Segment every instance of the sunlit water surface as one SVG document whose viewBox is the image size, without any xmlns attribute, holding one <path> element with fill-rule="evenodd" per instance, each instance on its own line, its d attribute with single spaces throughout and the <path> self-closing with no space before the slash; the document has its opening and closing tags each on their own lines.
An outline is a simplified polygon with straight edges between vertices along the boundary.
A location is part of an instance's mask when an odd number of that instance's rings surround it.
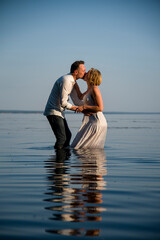
<svg viewBox="0 0 160 240">
<path fill-rule="evenodd" d="M 41 114 L 9 113 L 0 113 L 0 239 L 75 239 L 76 236 L 79 239 L 121 239 L 144 239 L 160 239 L 160 114 L 105 114 L 108 124 L 108 129 L 105 147 L 103 150 L 98 149 L 84 150 L 63 150 L 56 152 L 53 148 L 55 139 L 47 121 Z M 82 118 L 82 114 L 66 114 L 68 122 L 74 137 L 81 123 Z"/>
</svg>

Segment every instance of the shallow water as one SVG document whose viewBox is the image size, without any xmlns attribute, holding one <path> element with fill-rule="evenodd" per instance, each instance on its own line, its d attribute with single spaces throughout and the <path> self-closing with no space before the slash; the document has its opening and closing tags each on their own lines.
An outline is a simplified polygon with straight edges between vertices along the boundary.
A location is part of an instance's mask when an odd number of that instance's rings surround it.
<svg viewBox="0 0 160 240">
<path fill-rule="evenodd" d="M 160 239 L 160 122 L 160 114 L 105 114 L 108 124 L 108 131 L 104 150 L 92 149 L 93 150 L 61 151 L 55 152 L 53 145 L 55 141 L 47 121 L 41 114 L 33 114 L 0 113 L 0 215 L 0 235 L 1 239 L 54 239 L 76 239 L 74 237 L 90 239 Z M 82 115 L 78 114 L 67 114 L 66 116 L 74 137 L 81 123 Z"/>
</svg>

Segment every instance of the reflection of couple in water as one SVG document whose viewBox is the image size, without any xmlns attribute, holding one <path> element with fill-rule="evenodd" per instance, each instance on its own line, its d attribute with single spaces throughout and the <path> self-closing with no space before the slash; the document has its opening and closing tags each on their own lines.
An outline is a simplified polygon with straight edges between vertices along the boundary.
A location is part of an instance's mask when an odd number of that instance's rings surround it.
<svg viewBox="0 0 160 240">
<path fill-rule="evenodd" d="M 81 126 L 71 145 L 71 147 L 75 149 L 84 148 L 104 148 L 105 141 L 107 128 L 107 123 L 105 118 L 102 112 L 103 110 L 103 102 L 102 98 L 101 93 L 98 87 L 102 81 L 102 77 L 100 71 L 96 69 L 92 68 L 86 73 L 86 70 L 84 65 L 84 61 L 75 61 L 71 66 L 70 73 L 63 76 L 58 79 L 55 83 L 53 87 L 47 102 L 44 114 L 47 118 L 50 124 L 56 138 L 55 149 L 60 149 L 64 148 L 69 147 L 71 138 L 71 133 L 64 115 L 64 110 L 66 109 L 77 112 L 82 112 L 84 115 L 83 121 Z M 88 87 L 85 93 L 82 94 L 76 80 L 80 79 L 80 78 L 86 81 Z M 75 106 L 68 102 L 69 96 L 70 96 Z"/>
<path fill-rule="evenodd" d="M 102 212 L 107 210 L 101 206 L 102 202 L 103 202 L 102 197 L 103 197 L 102 192 L 105 189 L 106 183 L 103 176 L 107 175 L 106 164 L 106 157 L 105 153 L 103 149 L 83 149 L 73 150 L 73 154 L 74 155 L 70 156 L 70 150 L 64 149 L 56 150 L 57 155 L 53 157 L 46 162 L 46 167 L 48 172 L 49 190 L 50 190 L 47 194 L 52 197 L 45 200 L 53 203 L 53 206 L 46 208 L 53 211 L 53 217 L 49 219 L 56 221 L 62 221 L 59 225 L 60 229 L 51 229 L 45 231 L 52 233 L 65 235 L 86 236 L 98 236 L 100 233 L 100 228 L 96 227 L 93 222 L 98 222 L 102 220 Z M 64 222 L 72 222 L 69 229 L 65 227 Z M 74 222 L 79 222 L 78 229 L 76 223 L 74 226 Z M 86 225 L 85 222 L 92 222 L 92 225 L 90 224 Z"/>
</svg>

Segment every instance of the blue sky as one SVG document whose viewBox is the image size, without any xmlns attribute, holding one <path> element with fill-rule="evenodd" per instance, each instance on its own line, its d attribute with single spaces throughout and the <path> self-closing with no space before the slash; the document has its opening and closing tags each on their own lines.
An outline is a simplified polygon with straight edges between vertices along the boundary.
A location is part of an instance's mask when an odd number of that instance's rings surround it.
<svg viewBox="0 0 160 240">
<path fill-rule="evenodd" d="M 84 60 L 87 70 L 94 67 L 100 70 L 102 74 L 102 83 L 100 87 L 104 102 L 104 111 L 137 111 L 160 112 L 160 1 L 154 0 L 88 0 L 74 1 L 70 0 L 66 1 L 56 0 L 0 0 L 0 49 L 0 109 L 15 110 L 43 110 L 52 87 L 56 79 L 62 75 L 69 72 L 70 66 L 75 60 Z M 78 80 L 80 87 L 85 90 L 85 84 L 82 80 Z"/>
</svg>

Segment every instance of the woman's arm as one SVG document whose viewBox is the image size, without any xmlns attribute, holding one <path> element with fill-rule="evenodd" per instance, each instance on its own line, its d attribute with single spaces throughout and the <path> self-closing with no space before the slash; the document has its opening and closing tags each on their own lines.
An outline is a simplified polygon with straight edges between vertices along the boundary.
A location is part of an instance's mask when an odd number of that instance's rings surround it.
<svg viewBox="0 0 160 240">
<path fill-rule="evenodd" d="M 82 100 L 84 96 L 87 92 L 87 91 L 83 93 L 81 92 L 79 87 L 77 83 L 74 84 L 76 85 L 74 85 L 78 96 L 80 100 Z"/>
<path fill-rule="evenodd" d="M 82 100 L 83 97 L 79 87 L 77 83 L 75 83 L 74 87 L 75 87 L 77 94 L 80 100 Z"/>
<path fill-rule="evenodd" d="M 92 87 L 91 92 L 91 94 L 95 102 L 95 106 L 84 105 L 77 108 L 79 109 L 77 111 L 83 112 L 81 111 L 87 111 L 94 112 L 103 111 L 103 102 L 101 93 L 98 87 L 97 86 L 93 86 L 95 87 Z"/>
</svg>

